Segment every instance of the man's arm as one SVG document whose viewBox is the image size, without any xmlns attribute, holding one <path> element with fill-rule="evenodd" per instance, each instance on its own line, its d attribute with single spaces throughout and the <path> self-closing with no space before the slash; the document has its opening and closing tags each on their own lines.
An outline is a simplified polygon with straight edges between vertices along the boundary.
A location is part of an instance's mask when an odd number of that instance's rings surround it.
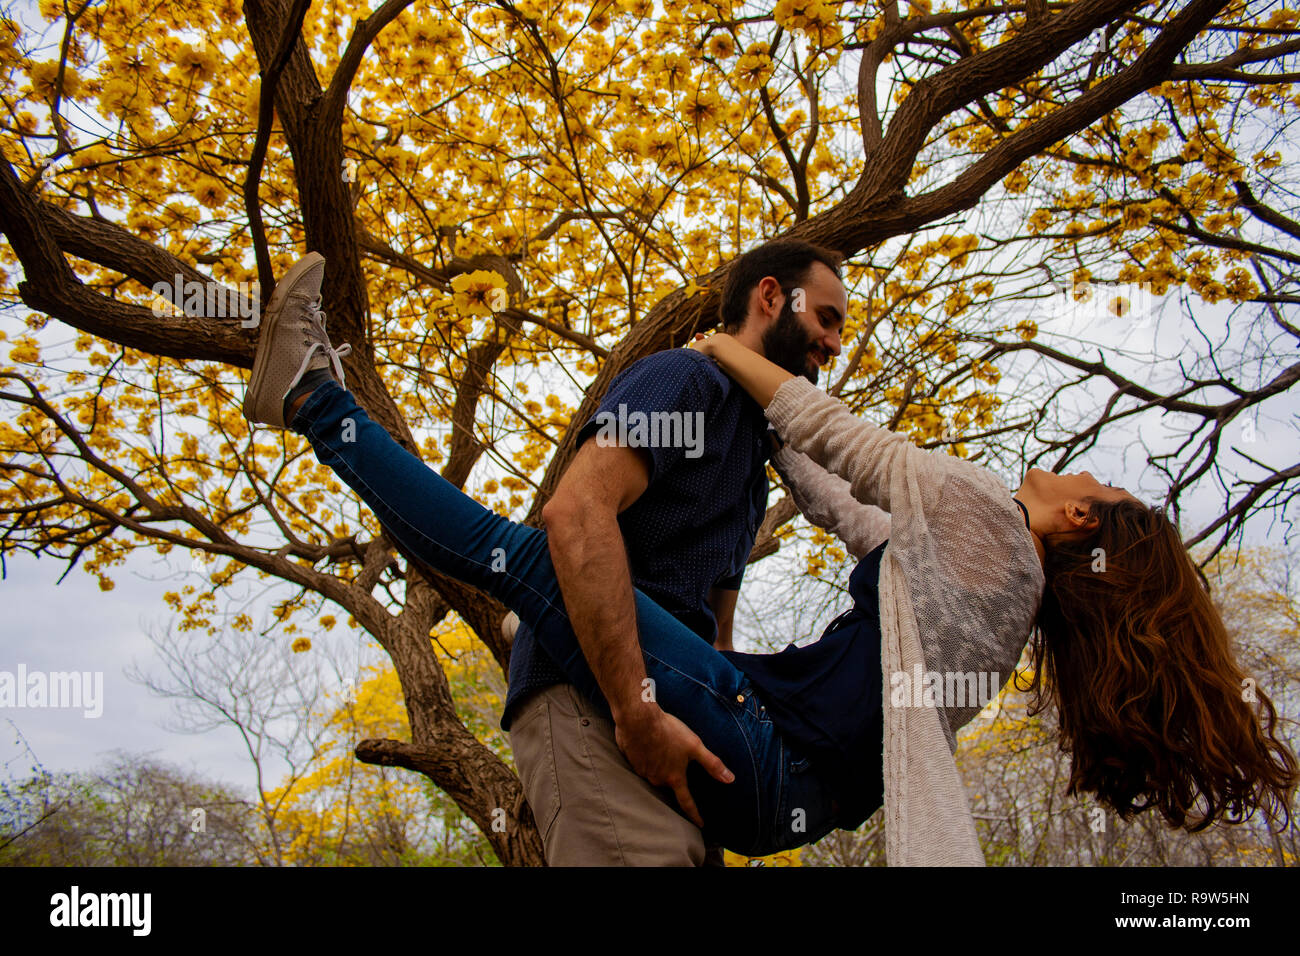
<svg viewBox="0 0 1300 956">
<path fill-rule="evenodd" d="M 650 472 L 642 450 L 601 444 L 590 439 L 582 445 L 542 512 L 551 556 L 571 624 L 586 659 L 611 709 L 615 724 L 615 738 L 635 772 L 656 786 L 671 786 L 684 812 L 700 826 L 704 825 L 686 784 L 686 770 L 691 760 L 697 760 L 714 777 L 729 784 L 735 777 L 686 725 L 643 696 L 646 673 L 638 639 L 631 574 L 617 515 L 638 499 L 648 485 Z"/>
<path fill-rule="evenodd" d="M 710 603 L 717 621 L 718 629 L 714 647 L 718 650 L 734 650 L 733 643 L 733 628 L 734 614 L 738 597 L 738 590 L 714 586 L 710 591 Z"/>
</svg>

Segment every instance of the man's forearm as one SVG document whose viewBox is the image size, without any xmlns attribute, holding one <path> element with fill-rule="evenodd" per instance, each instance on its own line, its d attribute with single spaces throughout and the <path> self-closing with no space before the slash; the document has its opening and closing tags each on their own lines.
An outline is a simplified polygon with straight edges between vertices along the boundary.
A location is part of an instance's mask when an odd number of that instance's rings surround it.
<svg viewBox="0 0 1300 956">
<path fill-rule="evenodd" d="M 582 651 L 619 724 L 634 718 L 639 711 L 646 672 L 636 625 L 634 593 L 625 548 L 616 514 L 577 508 L 558 522 L 547 522 L 549 548 L 570 621 Z"/>
<path fill-rule="evenodd" d="M 734 614 L 738 597 L 738 590 L 714 586 L 711 590 L 709 599 L 717 624 L 717 635 L 713 646 L 718 650 L 733 650 L 733 630 Z"/>
<path fill-rule="evenodd" d="M 634 771 L 653 785 L 670 787 L 684 813 L 700 827 L 704 823 L 686 782 L 689 763 L 698 762 L 712 777 L 730 784 L 735 776 L 686 724 L 659 707 L 652 695 L 644 695 L 646 672 L 636 620 L 635 594 L 618 515 L 638 500 L 651 481 L 651 462 L 646 451 L 625 447 L 608 447 L 589 441 L 582 446 L 541 513 L 548 532 L 548 546 L 569 619 L 580 648 L 613 713 L 615 741 Z"/>
</svg>

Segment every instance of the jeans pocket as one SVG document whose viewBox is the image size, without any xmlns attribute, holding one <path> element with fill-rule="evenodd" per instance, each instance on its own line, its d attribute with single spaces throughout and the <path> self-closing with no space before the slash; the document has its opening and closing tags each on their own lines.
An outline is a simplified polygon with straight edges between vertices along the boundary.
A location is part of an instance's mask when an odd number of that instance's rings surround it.
<svg viewBox="0 0 1300 956">
<path fill-rule="evenodd" d="M 738 693 L 738 703 L 743 698 L 742 706 L 746 714 L 752 719 L 762 724 L 768 725 L 772 723 L 770 715 L 750 683 L 746 682 L 740 689 Z"/>
<path fill-rule="evenodd" d="M 813 760 L 787 748 L 784 764 L 778 816 L 774 823 L 774 841 L 782 852 L 815 842 L 835 828 L 831 794 Z"/>
</svg>

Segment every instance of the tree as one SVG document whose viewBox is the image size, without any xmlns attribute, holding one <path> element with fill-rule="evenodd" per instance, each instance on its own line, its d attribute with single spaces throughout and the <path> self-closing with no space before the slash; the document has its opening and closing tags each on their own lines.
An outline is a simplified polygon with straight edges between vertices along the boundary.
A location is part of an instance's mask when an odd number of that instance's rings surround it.
<svg viewBox="0 0 1300 956">
<path fill-rule="evenodd" d="M 541 846 L 515 775 L 460 719 L 429 634 L 454 611 L 506 669 L 500 605 L 409 560 L 293 435 L 250 434 L 237 409 L 258 334 L 247 318 L 253 280 L 267 298 L 277 273 L 306 248 L 324 253 L 331 337 L 353 343 L 347 382 L 376 420 L 460 488 L 533 523 L 574 451 L 570 422 L 588 418 L 613 377 L 639 358 L 711 326 L 727 264 L 757 239 L 786 235 L 820 242 L 850 256 L 849 348 L 831 390 L 921 443 L 996 463 L 1053 454 L 1063 464 L 1140 411 L 1200 417 L 1199 449 L 1169 458 L 1175 497 L 1221 463 L 1223 427 L 1291 388 L 1293 369 L 1270 374 L 1286 351 L 1276 340 L 1241 364 L 1239 377 L 1271 370 L 1260 383 L 1216 376 L 1226 402 L 1189 396 L 1197 380 L 1158 392 L 1046 340 L 1021 308 L 1048 284 L 1139 262 L 1139 273 L 1257 309 L 1276 337 L 1296 334 L 1282 310 L 1297 297 L 1285 273 L 1295 218 L 1277 209 L 1286 184 L 1236 160 L 1236 141 L 1273 135 L 1222 122 L 1215 140 L 1204 120 L 1232 113 L 1243 91 L 1282 129 L 1300 36 L 1294 12 L 1268 2 L 1084 0 L 935 9 L 930 0 L 876 7 L 782 0 L 770 11 L 723 0 L 667 1 L 659 18 L 649 0 L 383 3 L 363 17 L 341 2 L 258 0 L 140 6 L 126 0 L 42 0 L 43 32 L 11 13 L 0 28 L 6 109 L 0 168 L 0 221 L 10 298 L 35 313 L 12 343 L 3 375 L 3 556 L 25 551 L 79 563 L 111 588 L 110 570 L 135 548 L 200 550 L 216 559 L 215 591 L 182 590 L 175 605 L 182 622 L 210 633 L 222 590 L 236 577 L 260 579 L 284 592 L 277 632 L 296 637 L 309 619 L 341 613 L 384 646 L 402 685 L 411 738 L 362 741 L 359 760 L 422 772 L 474 820 L 504 864 L 540 863 Z M 1232 533 L 1263 507 L 1286 508 L 1297 468 L 1252 458 L 1255 473 L 1198 536 Z M 1061 385 L 1036 366 L 1027 378 L 1013 360 L 1028 354 L 1111 389 L 1101 416 L 1069 416 Z M 1186 181 L 1166 196 L 1149 166 L 1172 166 L 1147 115 L 1186 105 L 1197 120 L 1179 127 Z M 753 556 L 770 555 L 795 510 L 786 497 L 773 504 Z M 1069 168 L 1094 170 L 1095 189 L 1077 197 L 1050 175 Z M 1053 191 L 1044 214 L 1019 209 L 1026 180 Z M 1141 255 L 1109 220 L 1121 211 L 1149 248 Z M 40 338 L 49 323 L 78 332 L 71 346 Z M 1253 256 L 1254 283 L 1233 273 L 1237 253 Z M 991 218 L 979 235 L 962 219 L 974 210 Z M 493 830 L 493 810 L 506 809 L 510 826 Z M 1008 394 L 1000 365 L 1018 372 Z"/>
<path fill-rule="evenodd" d="M 254 801 L 265 839 L 257 844 L 258 862 L 267 865 L 285 865 L 287 837 L 283 832 L 284 793 L 312 772 L 326 748 L 327 726 L 312 713 L 322 704 L 330 677 L 339 678 L 337 666 L 329 668 L 321 649 L 304 657 L 295 651 L 309 650 L 312 642 L 301 637 L 292 651 L 279 642 L 254 633 L 246 614 L 226 622 L 219 642 L 191 629 L 154 636 L 152 642 L 167 672 L 160 678 L 133 666 L 127 677 L 149 688 L 155 695 L 172 699 L 175 711 L 171 731 L 195 735 L 229 727 L 238 733 L 252 769 Z M 284 779 L 278 788 L 272 784 L 279 765 L 284 765 Z M 180 595 L 170 591 L 165 598 L 179 608 Z"/>
<path fill-rule="evenodd" d="M 497 863 L 489 843 L 450 799 L 420 777 L 383 767 L 357 764 L 351 752 L 363 738 L 402 739 L 410 735 L 396 673 L 390 665 L 369 667 L 365 678 L 336 697 L 320 702 L 326 709 L 311 716 L 324 718 L 316 751 L 301 773 L 289 777 L 268 797 L 280 810 L 279 826 L 286 839 L 285 860 L 296 865 L 491 865 Z M 508 741 L 497 725 L 505 690 L 490 655 L 462 623 L 440 626 L 434 640 L 461 717 L 472 732 L 504 760 L 512 760 Z M 507 825 L 503 809 L 493 812 L 493 826 L 499 829 Z"/>
<path fill-rule="evenodd" d="M 118 753 L 99 771 L 84 774 L 39 772 L 0 791 L 0 864 L 19 866 L 158 866 L 247 865 L 257 862 L 258 820 L 254 808 L 227 789 L 147 758 Z"/>
</svg>

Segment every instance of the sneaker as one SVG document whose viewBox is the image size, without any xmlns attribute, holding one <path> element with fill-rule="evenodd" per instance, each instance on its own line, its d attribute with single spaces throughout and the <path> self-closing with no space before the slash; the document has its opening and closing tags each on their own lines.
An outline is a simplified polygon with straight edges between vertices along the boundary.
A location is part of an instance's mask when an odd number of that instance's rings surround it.
<svg viewBox="0 0 1300 956">
<path fill-rule="evenodd" d="M 259 343 L 243 406 L 243 415 L 252 423 L 260 423 L 286 428 L 284 404 L 289 393 L 309 370 L 331 368 L 340 385 L 344 385 L 344 375 L 340 359 L 351 353 L 350 344 L 344 344 L 336 349 L 331 346 L 325 330 L 325 315 L 321 308 L 320 286 L 323 280 L 325 258 L 314 251 L 297 261 L 282 277 L 262 315 Z"/>
</svg>

